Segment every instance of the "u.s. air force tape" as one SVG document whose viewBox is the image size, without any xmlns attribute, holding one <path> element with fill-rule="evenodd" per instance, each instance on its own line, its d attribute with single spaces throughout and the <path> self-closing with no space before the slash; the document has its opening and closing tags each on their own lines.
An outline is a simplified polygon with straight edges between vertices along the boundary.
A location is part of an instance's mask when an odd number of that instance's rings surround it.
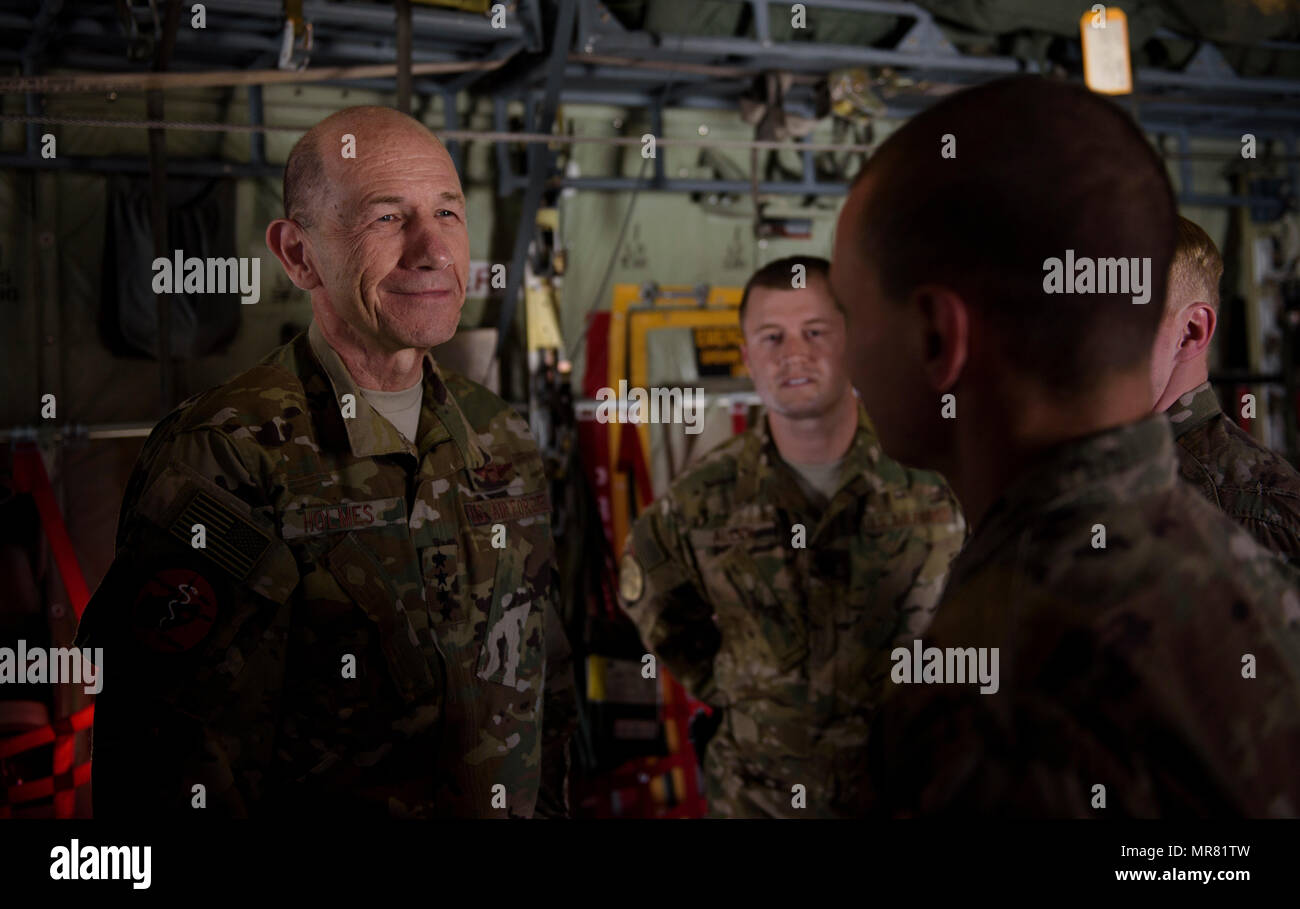
<svg viewBox="0 0 1300 909">
<path fill-rule="evenodd" d="M 466 501 L 463 506 L 466 516 L 473 526 L 516 520 L 549 513 L 550 507 L 547 493 L 543 491 L 527 495 L 475 499 Z"/>
</svg>

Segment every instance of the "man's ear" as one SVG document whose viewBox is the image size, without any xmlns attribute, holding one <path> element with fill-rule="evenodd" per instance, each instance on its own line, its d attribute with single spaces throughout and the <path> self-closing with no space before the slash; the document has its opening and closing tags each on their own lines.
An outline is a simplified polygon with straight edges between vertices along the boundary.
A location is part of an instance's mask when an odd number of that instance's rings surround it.
<svg viewBox="0 0 1300 909">
<path fill-rule="evenodd" d="M 958 382 L 968 357 L 970 341 L 970 314 L 968 305 L 962 297 L 948 288 L 931 286 L 918 288 L 912 295 L 918 316 L 916 327 L 920 334 L 922 368 L 930 382 L 933 390 L 942 393 L 949 391 Z"/>
<path fill-rule="evenodd" d="M 266 231 L 266 242 L 268 247 L 283 265 L 286 273 L 294 285 L 303 291 L 310 291 L 321 285 L 322 281 L 309 257 L 309 240 L 303 227 L 294 220 L 281 218 L 271 222 Z"/>
<path fill-rule="evenodd" d="M 1175 357 L 1178 362 L 1186 362 L 1196 358 L 1206 351 L 1213 337 L 1217 323 L 1217 315 L 1213 307 L 1204 302 L 1194 302 L 1186 307 L 1180 318 L 1182 330 L 1178 348 Z"/>
<path fill-rule="evenodd" d="M 739 350 L 741 354 L 742 361 L 752 377 L 752 369 L 749 358 L 747 344 L 742 340 L 739 346 Z"/>
</svg>

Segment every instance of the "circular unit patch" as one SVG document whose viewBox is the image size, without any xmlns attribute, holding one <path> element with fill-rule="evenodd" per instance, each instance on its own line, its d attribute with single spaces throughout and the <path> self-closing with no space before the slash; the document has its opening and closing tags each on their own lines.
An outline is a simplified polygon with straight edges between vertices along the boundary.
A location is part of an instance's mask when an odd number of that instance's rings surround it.
<svg viewBox="0 0 1300 909">
<path fill-rule="evenodd" d="M 623 555 L 620 563 L 619 586 L 619 592 L 623 599 L 630 603 L 638 602 L 644 591 L 644 573 L 639 563 L 633 554 L 629 552 Z"/>
<path fill-rule="evenodd" d="M 218 614 L 218 601 L 212 586 L 197 570 L 185 568 L 170 568 L 157 570 L 142 587 L 136 598 L 133 611 L 133 625 L 136 638 L 147 649 L 161 653 L 178 653 L 191 649 L 206 637 L 211 630 Z"/>
</svg>

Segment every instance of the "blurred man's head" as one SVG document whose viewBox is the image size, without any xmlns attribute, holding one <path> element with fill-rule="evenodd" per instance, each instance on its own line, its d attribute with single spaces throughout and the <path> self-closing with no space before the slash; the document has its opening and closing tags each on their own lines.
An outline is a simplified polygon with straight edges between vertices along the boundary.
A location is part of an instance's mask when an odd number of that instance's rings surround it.
<svg viewBox="0 0 1300 909">
<path fill-rule="evenodd" d="M 1174 197 L 1162 164 L 1132 120 L 1111 102 L 1075 86 L 1034 77 L 1013 77 L 957 93 L 916 116 L 893 133 L 866 165 L 846 202 L 837 229 L 831 276 L 833 290 L 848 314 L 852 377 L 889 453 L 903 461 L 942 468 L 953 447 L 963 394 L 978 396 L 983 406 L 1015 408 L 1014 399 L 1031 396 L 1039 412 L 1085 412 L 1078 402 L 1091 397 L 1132 399 L 1133 419 L 1148 411 L 1149 363 L 1174 242 Z M 1149 259 L 1149 303 L 1133 303 L 1136 292 L 1045 293 L 1046 264 L 1067 257 Z M 948 392 L 957 396 L 957 420 L 943 418 L 940 400 Z"/>
<path fill-rule="evenodd" d="M 1215 243 L 1202 228 L 1185 218 L 1178 217 L 1177 242 L 1170 274 L 1164 317 L 1159 326 L 1151 363 L 1154 412 L 1164 412 L 1182 395 L 1208 380 L 1208 349 L 1216 328 L 1219 303 L 1219 286 L 1225 267 Z"/>
<path fill-rule="evenodd" d="M 449 154 L 427 128 L 409 116 L 385 107 L 356 107 L 339 111 L 319 123 L 297 142 L 286 164 L 284 184 L 285 217 L 268 226 L 267 242 L 296 286 L 311 293 L 314 312 L 328 311 L 348 325 L 348 335 L 376 353 L 435 346 L 454 336 L 464 300 L 469 261 L 466 209 L 461 183 Z M 343 156 L 354 147 L 355 157 Z"/>
<path fill-rule="evenodd" d="M 844 364 L 845 318 L 831 295 L 828 282 L 828 261 L 805 255 L 776 260 L 757 271 L 746 285 L 740 309 L 740 321 L 744 340 L 741 351 L 758 393 L 769 411 L 791 419 L 808 419 L 824 416 L 852 392 Z"/>
</svg>

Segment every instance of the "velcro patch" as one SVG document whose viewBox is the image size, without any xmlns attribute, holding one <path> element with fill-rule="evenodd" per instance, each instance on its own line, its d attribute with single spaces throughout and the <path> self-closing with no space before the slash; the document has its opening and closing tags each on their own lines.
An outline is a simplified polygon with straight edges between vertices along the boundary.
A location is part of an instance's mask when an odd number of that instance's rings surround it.
<svg viewBox="0 0 1300 909">
<path fill-rule="evenodd" d="M 550 513 L 550 507 L 547 492 L 539 492 L 527 495 L 475 500 L 465 502 L 464 507 L 467 518 L 474 526 L 520 519 Z"/>
<path fill-rule="evenodd" d="M 247 518 L 238 514 L 204 491 L 198 489 L 169 527 L 169 533 L 190 548 L 194 524 L 202 524 L 206 528 L 204 548 L 197 550 L 239 580 L 244 580 L 273 543 L 272 537 Z"/>
<path fill-rule="evenodd" d="M 217 597 L 212 584 L 196 570 L 176 567 L 157 570 L 144 582 L 136 596 L 132 616 L 132 623 L 136 639 L 148 650 L 163 653 L 177 653 L 191 649 L 206 637 L 215 623 L 219 610 Z"/>
<path fill-rule="evenodd" d="M 512 463 L 508 461 L 494 462 L 472 471 L 475 477 L 477 486 L 484 489 L 491 490 L 500 489 L 507 485 L 515 475 Z"/>
<path fill-rule="evenodd" d="M 624 601 L 630 604 L 636 603 L 641 597 L 644 592 L 644 573 L 634 554 L 628 551 L 623 554 L 620 562 L 619 583 L 619 592 Z"/>
<path fill-rule="evenodd" d="M 287 540 L 334 532 L 345 532 L 406 523 L 405 500 L 401 497 L 390 497 L 367 501 L 346 501 L 337 503 L 304 505 L 287 508 L 284 513 L 282 528 L 283 537 Z"/>
</svg>

